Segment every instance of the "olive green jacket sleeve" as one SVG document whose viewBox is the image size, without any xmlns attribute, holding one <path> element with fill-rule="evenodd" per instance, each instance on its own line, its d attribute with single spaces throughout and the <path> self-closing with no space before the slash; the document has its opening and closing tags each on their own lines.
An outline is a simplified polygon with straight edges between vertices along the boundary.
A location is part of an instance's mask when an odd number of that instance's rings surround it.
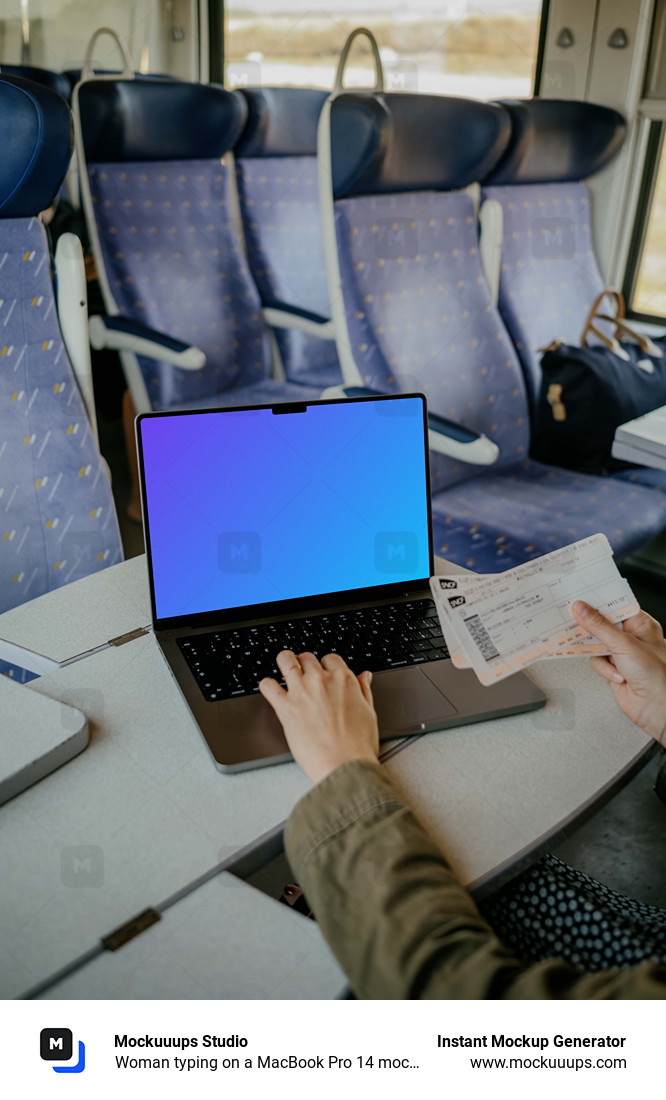
<svg viewBox="0 0 666 1100">
<path fill-rule="evenodd" d="M 288 820 L 285 837 L 288 859 L 331 948 L 346 973 L 357 996 L 376 999 L 449 998 L 663 998 L 666 994 L 666 967 L 646 962 L 632 969 L 584 974 L 557 958 L 529 966 L 521 964 L 500 942 L 480 915 L 470 896 L 454 877 L 443 856 L 404 801 L 381 764 L 353 760 L 341 766 L 301 799 Z"/>
</svg>

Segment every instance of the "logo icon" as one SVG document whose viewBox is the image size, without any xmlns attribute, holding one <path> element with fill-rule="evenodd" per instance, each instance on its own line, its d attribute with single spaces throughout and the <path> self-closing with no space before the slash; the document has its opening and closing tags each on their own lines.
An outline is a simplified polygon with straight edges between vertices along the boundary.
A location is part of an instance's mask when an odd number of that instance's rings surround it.
<svg viewBox="0 0 666 1100">
<path fill-rule="evenodd" d="M 400 574 L 413 574 L 417 567 L 418 559 L 418 541 L 415 533 L 408 531 L 386 531 L 377 533 L 375 537 L 375 567 L 378 572 Z"/>
<path fill-rule="evenodd" d="M 73 1035 L 71 1030 L 67 1028 L 43 1028 L 40 1033 L 40 1055 L 43 1060 L 51 1062 L 70 1062 L 73 1052 Z M 74 1065 L 65 1065 L 51 1066 L 55 1073 L 81 1073 L 85 1068 L 85 1047 L 83 1042 L 78 1040 L 78 1062 Z"/>
<path fill-rule="evenodd" d="M 218 568 L 225 573 L 258 573 L 261 569 L 261 538 L 258 532 L 252 531 L 227 531 L 220 534 L 218 538 Z"/>
</svg>

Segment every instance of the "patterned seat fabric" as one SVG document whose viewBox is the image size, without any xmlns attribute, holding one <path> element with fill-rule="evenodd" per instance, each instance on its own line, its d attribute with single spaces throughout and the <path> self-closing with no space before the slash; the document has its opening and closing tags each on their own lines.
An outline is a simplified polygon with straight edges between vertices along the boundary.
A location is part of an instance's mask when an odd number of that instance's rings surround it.
<svg viewBox="0 0 666 1100">
<path fill-rule="evenodd" d="M 543 183 L 484 188 L 483 198 L 499 200 L 503 211 L 503 232 L 499 292 L 499 309 L 511 336 L 523 367 L 531 405 L 538 400 L 541 382 L 541 350 L 555 339 L 578 346 L 590 306 L 605 286 L 593 250 L 589 194 L 585 183 Z"/>
<path fill-rule="evenodd" d="M 437 555 L 479 572 L 501 571 L 598 532 L 606 534 L 618 558 L 625 557 L 662 530 L 666 521 L 664 502 L 660 496 L 640 485 L 619 485 L 615 479 L 576 474 L 526 460 L 495 474 L 491 470 L 435 495 L 433 499 L 434 550 Z"/>
<path fill-rule="evenodd" d="M 497 199 L 503 207 L 503 237 L 499 291 L 499 310 L 512 338 L 523 367 L 531 409 L 535 408 L 540 394 L 542 349 L 555 339 L 578 346 L 590 307 L 605 285 L 598 267 L 592 240 L 589 191 L 584 183 L 554 183 L 484 187 L 483 199 Z M 613 476 L 662 491 L 666 489 L 666 473 L 643 467 L 616 472 Z"/>
<path fill-rule="evenodd" d="M 276 300 L 329 317 L 330 306 L 324 262 L 318 192 L 317 162 L 315 157 L 284 157 L 241 158 L 237 160 L 237 185 L 249 263 L 262 300 L 267 304 Z M 276 329 L 275 333 L 287 379 L 299 383 L 326 386 L 340 384 L 341 378 L 335 342 L 322 340 L 296 330 Z"/>
<path fill-rule="evenodd" d="M 587 477 L 529 462 L 529 411 L 524 378 L 517 356 L 488 290 L 479 256 L 474 204 L 468 193 L 407 188 L 386 183 L 387 175 L 402 169 L 396 155 L 408 106 L 399 103 L 396 117 L 390 119 L 392 162 L 359 154 L 361 164 L 371 163 L 374 175 L 353 183 L 355 97 L 342 95 L 331 105 L 331 119 L 340 103 L 343 114 L 345 186 L 335 204 L 335 230 L 348 341 L 364 384 L 385 392 L 420 390 L 426 394 L 430 410 L 494 439 L 501 452 L 496 465 L 486 470 L 431 453 L 435 553 L 479 571 L 497 572 L 598 531 L 605 531 L 618 556 L 627 554 L 661 530 L 666 523 L 666 500 L 647 489 L 598 477 Z M 423 178 L 430 169 L 411 131 L 408 146 Z M 370 144 L 367 99 L 360 101 L 361 145 Z M 446 125 L 447 100 L 439 96 L 425 111 L 442 112 L 441 126 Z M 392 94 L 382 96 L 380 118 L 391 117 Z M 465 155 L 471 155 L 473 131 L 467 125 Z M 418 115 L 420 100 L 436 98 L 410 96 Z M 458 100 L 449 102 L 453 113 L 462 109 Z M 361 194 L 344 198 L 355 187 Z M 335 186 L 335 144 L 332 153 Z M 378 138 L 372 148 L 383 148 Z"/>
<path fill-rule="evenodd" d="M 64 174 L 71 149 L 69 111 L 63 100 L 55 93 L 25 81 L 1 77 L 0 82 L 0 144 L 7 149 L 6 132 L 21 133 L 23 141 L 13 144 L 16 165 L 7 156 L 0 172 L 0 404 L 3 410 L 0 434 L 0 612 L 122 560 L 122 548 L 107 469 L 99 453 L 62 340 L 56 312 L 47 239 L 42 223 L 28 211 L 46 209 Z M 31 678 L 4 664 L 1 669 L 20 679 Z M 7 182 L 13 171 L 21 183 Z"/>
<path fill-rule="evenodd" d="M 100 163 L 87 166 L 99 239 L 111 292 L 120 312 L 198 347 L 206 353 L 206 365 L 198 372 L 185 371 L 143 357 L 139 360 L 153 408 L 165 408 L 202 399 L 264 379 L 270 371 L 270 354 L 258 297 L 229 216 L 227 168 L 217 160 L 189 160 L 183 163 L 164 162 Z"/>
<path fill-rule="evenodd" d="M 486 434 L 500 446 L 499 468 L 526 457 L 529 441 L 524 385 L 513 348 L 489 295 L 479 256 L 474 203 L 467 193 L 429 192 L 339 200 L 335 210 L 339 260 L 350 344 L 364 384 L 388 392 L 420 390 L 426 394 L 429 410 Z M 434 454 L 430 456 L 433 494 L 478 473 L 477 468 Z"/>
<path fill-rule="evenodd" d="M 513 132 L 509 148 L 483 185 L 482 200 L 498 200 L 503 210 L 503 231 L 498 306 L 514 343 L 524 371 L 531 410 L 535 408 L 541 388 L 541 350 L 555 339 L 578 346 L 590 307 L 605 286 L 594 251 L 589 192 L 583 180 L 608 163 L 622 145 L 625 122 L 617 112 L 593 104 L 571 101 L 527 100 L 504 103 L 512 118 Z M 663 492 L 664 475 L 641 466 L 613 475 Z"/>
<path fill-rule="evenodd" d="M 203 369 L 191 372 L 141 356 L 139 362 L 152 408 L 163 409 L 200 404 L 207 407 L 226 404 L 232 391 L 264 383 L 271 372 L 270 348 L 259 297 L 238 238 L 229 195 L 229 171 L 222 158 L 237 140 L 247 115 L 243 98 L 219 87 L 166 80 L 93 79 L 82 82 L 74 92 L 74 108 L 79 115 L 86 175 L 94 217 L 90 236 L 96 241 L 102 265 L 101 280 L 108 308 L 200 348 L 207 355 Z M 297 388 L 284 383 L 276 401 L 301 396 Z"/>
</svg>

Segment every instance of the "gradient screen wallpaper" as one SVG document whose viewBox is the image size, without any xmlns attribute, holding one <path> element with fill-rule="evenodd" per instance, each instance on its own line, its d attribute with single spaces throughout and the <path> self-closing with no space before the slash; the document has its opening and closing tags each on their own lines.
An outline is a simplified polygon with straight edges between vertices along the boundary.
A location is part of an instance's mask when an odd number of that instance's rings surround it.
<svg viewBox="0 0 666 1100">
<path fill-rule="evenodd" d="M 402 397 L 383 401 L 354 401 L 306 406 L 305 410 L 274 414 L 271 408 L 144 417 L 139 421 L 157 619 L 162 619 L 427 578 L 429 574 L 428 509 L 423 401 L 420 397 Z"/>
</svg>

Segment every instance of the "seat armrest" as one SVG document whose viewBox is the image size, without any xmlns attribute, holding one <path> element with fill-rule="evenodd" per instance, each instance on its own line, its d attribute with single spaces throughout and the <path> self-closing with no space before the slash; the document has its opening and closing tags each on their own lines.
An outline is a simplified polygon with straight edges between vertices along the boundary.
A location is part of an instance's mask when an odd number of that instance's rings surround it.
<svg viewBox="0 0 666 1100">
<path fill-rule="evenodd" d="M 205 365 L 206 359 L 205 353 L 198 348 L 153 329 L 137 321 L 121 316 L 97 316 L 90 317 L 89 328 L 90 345 L 97 350 L 105 349 L 130 352 L 169 363 L 184 370 L 195 371 L 199 370 Z"/>
<path fill-rule="evenodd" d="M 294 329 L 318 338 L 328 340 L 334 340 L 335 336 L 332 322 L 329 318 L 315 312 L 277 300 L 272 300 L 264 303 L 263 314 L 266 323 L 272 327 Z"/>
<path fill-rule="evenodd" d="M 484 434 L 476 432 L 437 414 L 428 412 L 429 442 L 430 449 L 454 459 L 476 465 L 492 465 L 497 461 L 500 452 L 498 446 Z"/>
</svg>

